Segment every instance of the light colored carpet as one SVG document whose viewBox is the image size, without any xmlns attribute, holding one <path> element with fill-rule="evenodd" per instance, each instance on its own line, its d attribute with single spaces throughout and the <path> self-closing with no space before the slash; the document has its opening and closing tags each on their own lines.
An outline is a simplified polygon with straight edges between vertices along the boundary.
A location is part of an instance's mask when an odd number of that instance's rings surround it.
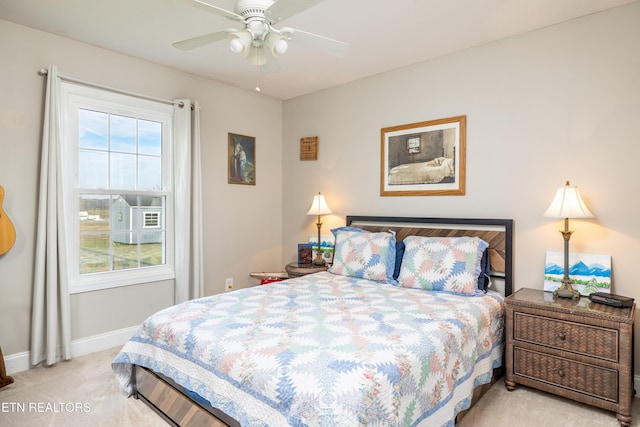
<svg viewBox="0 0 640 427">
<path fill-rule="evenodd" d="M 125 426 L 146 427 L 167 425 L 158 415 L 140 401 L 127 397 L 112 373 L 110 365 L 120 348 L 114 348 L 60 363 L 50 368 L 38 368 L 13 375 L 14 383 L 0 390 L 0 426 L 7 427 L 81 426 L 98 427 L 121 427 Z M 508 393 L 501 378 L 471 410 L 457 426 L 462 427 L 520 427 L 567 426 L 614 427 L 619 425 L 614 414 L 565 399 L 556 397 L 525 387 L 520 387 Z M 633 408 L 634 426 L 640 426 L 640 401 L 635 399 Z"/>
<path fill-rule="evenodd" d="M 133 426 L 138 427 L 167 426 L 167 423 L 141 401 L 127 397 L 126 393 L 120 386 L 111 369 L 111 363 L 120 349 L 114 348 L 59 363 L 51 367 L 43 367 L 22 372 L 12 375 L 15 383 L 0 389 L 0 427 L 42 427 L 46 426 L 65 427 L 116 427 Z M 13 407 L 8 412 L 4 411 L 10 403 Z"/>
<path fill-rule="evenodd" d="M 614 427 L 619 426 L 615 413 L 590 406 L 552 395 L 530 388 L 519 386 L 512 392 L 507 391 L 503 378 L 497 381 L 456 426 L 461 427 L 558 427 Z M 635 397 L 632 409 L 632 426 L 640 426 L 640 400 Z"/>
</svg>

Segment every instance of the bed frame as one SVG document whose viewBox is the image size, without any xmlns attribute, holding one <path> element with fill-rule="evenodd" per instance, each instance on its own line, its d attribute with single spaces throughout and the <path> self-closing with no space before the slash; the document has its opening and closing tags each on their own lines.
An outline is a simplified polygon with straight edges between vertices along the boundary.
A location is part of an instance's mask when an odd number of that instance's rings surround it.
<svg viewBox="0 0 640 427">
<path fill-rule="evenodd" d="M 417 218 L 413 217 L 347 216 L 346 225 L 362 228 L 374 232 L 391 230 L 396 233 L 396 240 L 400 241 L 411 235 L 435 237 L 470 236 L 477 236 L 489 243 L 492 288 L 507 296 L 512 293 L 513 285 L 512 269 L 513 263 L 513 220 L 507 219 Z M 134 365 L 132 372 L 133 397 L 141 399 L 171 425 L 194 427 L 237 427 L 239 423 L 219 410 L 200 403 L 190 396 L 175 382 L 146 368 Z M 503 375 L 504 368 L 494 369 L 491 383 L 475 388 L 471 406 L 486 392 L 495 381 Z M 457 423 L 467 411 L 462 411 L 456 418 Z"/>
</svg>

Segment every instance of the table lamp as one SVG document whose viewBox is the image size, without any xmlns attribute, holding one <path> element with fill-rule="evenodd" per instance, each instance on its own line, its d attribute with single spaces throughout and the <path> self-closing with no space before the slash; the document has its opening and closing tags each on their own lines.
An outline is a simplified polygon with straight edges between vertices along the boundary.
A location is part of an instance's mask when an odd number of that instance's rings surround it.
<svg viewBox="0 0 640 427">
<path fill-rule="evenodd" d="M 554 296 L 577 299 L 580 295 L 579 292 L 573 289 L 572 285 L 572 281 L 569 276 L 569 240 L 573 232 L 569 227 L 569 218 L 591 218 L 593 215 L 586 206 L 576 186 L 571 186 L 568 180 L 565 186 L 558 189 L 552 203 L 544 214 L 545 217 L 556 218 L 564 218 L 564 230 L 559 230 L 564 239 L 564 276 L 560 288 L 553 292 Z"/>
<path fill-rule="evenodd" d="M 332 212 L 328 206 L 324 196 L 320 192 L 314 196 L 312 203 L 307 215 L 317 215 L 317 224 L 316 222 L 318 233 L 318 246 L 316 256 L 312 263 L 315 265 L 321 266 L 325 264 L 321 252 L 321 215 L 331 214 Z"/>
</svg>

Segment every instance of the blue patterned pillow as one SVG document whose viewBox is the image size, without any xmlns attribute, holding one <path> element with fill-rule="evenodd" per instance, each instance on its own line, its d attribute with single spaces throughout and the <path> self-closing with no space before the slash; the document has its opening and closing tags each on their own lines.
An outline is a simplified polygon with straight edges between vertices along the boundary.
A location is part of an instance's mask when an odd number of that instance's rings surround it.
<svg viewBox="0 0 640 427">
<path fill-rule="evenodd" d="M 477 288 L 485 293 L 490 288 L 492 284 L 491 279 L 490 260 L 488 248 L 483 251 L 481 262 L 481 272 L 478 277 L 478 284 Z"/>
<path fill-rule="evenodd" d="M 478 288 L 478 279 L 482 271 L 481 266 L 482 254 L 489 244 L 476 237 L 426 237 L 410 236 L 404 239 L 405 251 L 398 279 L 399 286 L 410 288 L 419 288 L 466 295 L 474 295 L 483 293 Z"/>
<path fill-rule="evenodd" d="M 391 232 L 372 233 L 362 230 L 350 230 L 338 229 L 335 234 L 336 239 L 333 263 L 329 270 L 333 274 L 366 279 L 385 283 L 398 284 L 393 277 L 395 263 L 395 251 L 396 247 L 395 234 Z"/>
</svg>

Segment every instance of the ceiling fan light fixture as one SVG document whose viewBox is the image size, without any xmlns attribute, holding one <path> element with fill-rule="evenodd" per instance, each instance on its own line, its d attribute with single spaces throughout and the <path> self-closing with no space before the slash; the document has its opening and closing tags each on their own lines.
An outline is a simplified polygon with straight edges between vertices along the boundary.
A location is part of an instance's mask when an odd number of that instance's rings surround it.
<svg viewBox="0 0 640 427">
<path fill-rule="evenodd" d="M 229 43 L 230 51 L 244 55 L 250 64 L 258 67 L 260 71 L 265 73 L 274 72 L 280 69 L 277 58 L 288 52 L 289 42 L 302 43 L 321 52 L 340 57 L 345 56 L 350 48 L 348 44 L 315 34 L 286 27 L 275 28 L 274 25 L 307 9 L 324 0 L 235 0 L 236 5 L 233 12 L 207 3 L 206 0 L 180 0 L 181 2 L 235 21 L 241 27 L 231 28 L 199 36 L 173 43 L 175 47 L 184 50 L 191 50 L 226 38 Z"/>
<path fill-rule="evenodd" d="M 243 53 L 248 49 L 252 42 L 252 38 L 251 34 L 246 31 L 241 31 L 243 32 L 238 32 L 232 33 L 228 36 L 230 49 L 235 53 Z"/>
<path fill-rule="evenodd" d="M 267 63 L 267 59 L 262 47 L 257 47 L 251 46 L 251 47 L 247 56 L 247 60 L 253 65 L 257 66 L 261 66 Z"/>
<path fill-rule="evenodd" d="M 240 40 L 236 38 L 232 38 L 230 41 L 230 49 L 235 53 L 241 53 L 245 48 L 241 41 Z"/>
<path fill-rule="evenodd" d="M 274 47 L 275 52 L 279 54 L 283 54 L 287 52 L 288 48 L 288 42 L 284 38 L 277 41 Z"/>
<path fill-rule="evenodd" d="M 282 55 L 286 53 L 288 49 L 288 43 L 287 38 L 283 36 L 273 32 L 269 32 L 265 38 L 265 44 L 270 51 L 274 56 Z"/>
</svg>

